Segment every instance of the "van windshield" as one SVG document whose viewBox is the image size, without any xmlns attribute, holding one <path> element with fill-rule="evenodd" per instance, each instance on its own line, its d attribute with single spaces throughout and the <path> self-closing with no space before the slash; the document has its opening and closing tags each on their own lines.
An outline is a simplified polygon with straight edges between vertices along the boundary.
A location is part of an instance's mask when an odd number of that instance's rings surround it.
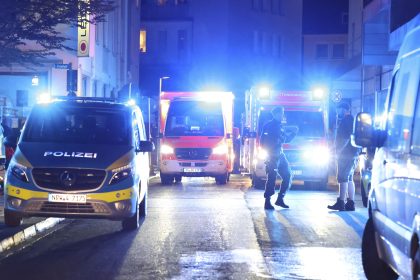
<svg viewBox="0 0 420 280">
<path fill-rule="evenodd" d="M 82 144 L 105 144 L 128 145 L 130 144 L 131 135 L 127 118 L 124 111 L 118 110 L 83 108 L 58 106 L 35 107 L 27 122 L 22 140 L 28 142 L 52 142 Z"/>
<path fill-rule="evenodd" d="M 224 125 L 221 104 L 220 102 L 192 101 L 173 101 L 170 106 L 166 123 L 165 132 L 165 136 L 224 136 Z"/>
<path fill-rule="evenodd" d="M 299 129 L 297 136 L 300 137 L 325 137 L 325 131 L 323 119 L 323 112 L 311 111 L 285 111 L 285 122 L 282 124 L 285 126 L 297 126 Z M 266 123 L 272 119 L 271 110 L 262 110 L 259 115 L 258 130 L 260 136 L 263 128 Z"/>
</svg>

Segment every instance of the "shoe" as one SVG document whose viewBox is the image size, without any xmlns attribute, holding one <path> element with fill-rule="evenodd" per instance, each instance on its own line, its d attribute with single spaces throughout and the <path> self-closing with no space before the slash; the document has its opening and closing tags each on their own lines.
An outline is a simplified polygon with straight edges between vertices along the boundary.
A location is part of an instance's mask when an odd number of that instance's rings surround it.
<svg viewBox="0 0 420 280">
<path fill-rule="evenodd" d="M 268 210 L 272 210 L 276 209 L 272 206 L 270 199 L 271 198 L 266 198 L 265 200 L 264 209 Z"/>
<path fill-rule="evenodd" d="M 284 203 L 283 196 L 279 195 L 275 203 L 275 205 L 279 206 L 283 208 L 289 208 L 289 206 Z"/>
<path fill-rule="evenodd" d="M 345 204 L 345 210 L 348 211 L 355 211 L 355 204 L 353 200 L 348 199 L 346 203 Z"/>
<path fill-rule="evenodd" d="M 326 206 L 328 207 L 328 209 L 332 210 L 345 211 L 345 205 L 344 201 L 338 198 L 337 197 L 337 202 L 333 205 Z"/>
</svg>

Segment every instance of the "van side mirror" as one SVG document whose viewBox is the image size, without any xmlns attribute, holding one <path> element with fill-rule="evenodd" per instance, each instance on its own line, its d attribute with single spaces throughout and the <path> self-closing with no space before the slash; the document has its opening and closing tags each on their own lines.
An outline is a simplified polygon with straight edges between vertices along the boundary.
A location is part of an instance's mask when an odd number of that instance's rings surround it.
<svg viewBox="0 0 420 280">
<path fill-rule="evenodd" d="M 376 146 L 375 135 L 375 130 L 373 126 L 373 120 L 371 115 L 367 113 L 362 112 L 358 113 L 355 119 L 353 129 L 353 133 L 351 137 L 351 141 L 353 146 L 360 147 L 372 147 Z"/>
<path fill-rule="evenodd" d="M 150 141 L 140 141 L 140 147 L 135 151 L 138 152 L 153 152 L 155 149 L 154 143 Z"/>
</svg>

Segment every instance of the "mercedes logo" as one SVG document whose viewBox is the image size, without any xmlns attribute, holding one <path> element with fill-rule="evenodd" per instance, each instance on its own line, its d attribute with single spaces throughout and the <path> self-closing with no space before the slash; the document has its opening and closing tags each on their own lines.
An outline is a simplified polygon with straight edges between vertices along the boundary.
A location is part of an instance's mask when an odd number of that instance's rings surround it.
<svg viewBox="0 0 420 280">
<path fill-rule="evenodd" d="M 67 172 L 69 171 L 64 171 L 60 176 L 60 180 L 65 187 L 69 187 L 73 186 L 76 180 L 76 175 L 72 173 Z"/>
</svg>

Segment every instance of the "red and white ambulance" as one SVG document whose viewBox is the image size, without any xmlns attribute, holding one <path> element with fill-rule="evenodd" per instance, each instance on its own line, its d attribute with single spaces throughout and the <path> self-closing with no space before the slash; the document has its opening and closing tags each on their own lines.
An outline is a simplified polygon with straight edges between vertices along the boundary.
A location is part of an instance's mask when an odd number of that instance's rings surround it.
<svg viewBox="0 0 420 280">
<path fill-rule="evenodd" d="M 328 135 L 328 118 L 327 101 L 323 92 L 317 91 L 288 91 L 270 92 L 267 90 L 259 92 L 249 91 L 246 94 L 246 103 L 245 114 L 243 122 L 243 142 L 241 154 L 241 165 L 244 171 L 251 174 L 253 181 L 253 186 L 257 188 L 263 189 L 266 181 L 265 162 L 268 156 L 267 152 L 259 146 L 259 141 L 263 126 L 272 118 L 271 111 L 275 106 L 283 106 L 285 109 L 285 118 L 283 121 L 284 126 L 297 126 L 299 129 L 297 136 L 289 143 L 283 145 L 284 152 L 290 164 L 294 176 L 293 179 L 325 187 L 328 182 L 328 174 L 330 158 L 330 152 L 327 135 Z"/>
<path fill-rule="evenodd" d="M 159 162 L 161 184 L 170 184 L 174 181 L 179 183 L 185 177 L 214 177 L 217 184 L 225 184 L 229 179 L 229 175 L 233 168 L 234 157 L 233 144 L 233 103 L 234 97 L 231 92 L 162 92 L 160 96 L 160 119 L 159 124 L 160 140 L 159 151 L 160 155 Z"/>
</svg>

